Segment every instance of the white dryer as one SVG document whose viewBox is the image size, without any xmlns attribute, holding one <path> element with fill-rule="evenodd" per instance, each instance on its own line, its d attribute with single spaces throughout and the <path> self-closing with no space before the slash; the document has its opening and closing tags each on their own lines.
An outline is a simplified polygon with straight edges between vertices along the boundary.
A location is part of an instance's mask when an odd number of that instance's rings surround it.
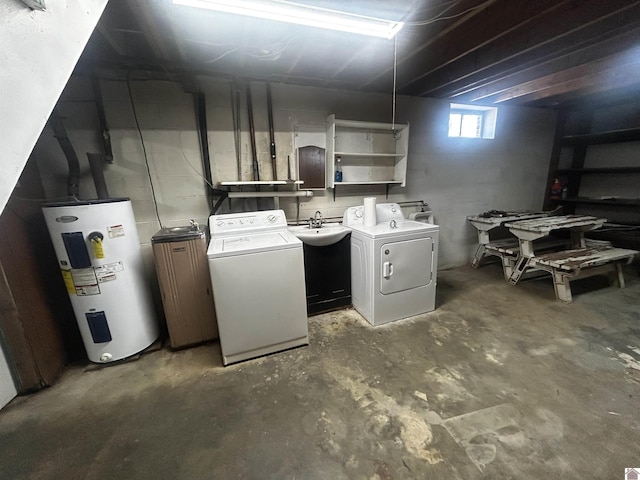
<svg viewBox="0 0 640 480">
<path fill-rule="evenodd" d="M 285 215 L 282 210 L 274 210 L 210 216 L 211 239 L 207 254 L 224 365 L 295 347 L 308 344 L 308 330 L 302 242 L 288 230 Z"/>
<path fill-rule="evenodd" d="M 344 214 L 343 223 L 352 229 L 351 240 L 351 259 L 352 301 L 353 305 L 371 325 L 378 325 L 428 312 L 435 309 L 435 304 L 439 226 L 405 219 L 400 206 L 396 203 L 376 204 L 376 215 L 378 223 L 374 226 L 364 226 L 364 206 L 349 207 Z"/>
</svg>

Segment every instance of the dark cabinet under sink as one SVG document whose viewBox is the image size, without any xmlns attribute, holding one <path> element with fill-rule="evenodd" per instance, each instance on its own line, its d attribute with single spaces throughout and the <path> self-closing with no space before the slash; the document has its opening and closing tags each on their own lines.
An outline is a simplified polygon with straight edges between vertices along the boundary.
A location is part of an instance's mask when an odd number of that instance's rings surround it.
<svg viewBox="0 0 640 480">
<path fill-rule="evenodd" d="M 307 301 L 307 308 L 308 316 L 350 306 L 351 302 L 351 272 L 350 249 L 350 233 L 341 240 L 334 244 L 326 246 L 312 246 L 304 244 L 305 281 Z"/>
</svg>

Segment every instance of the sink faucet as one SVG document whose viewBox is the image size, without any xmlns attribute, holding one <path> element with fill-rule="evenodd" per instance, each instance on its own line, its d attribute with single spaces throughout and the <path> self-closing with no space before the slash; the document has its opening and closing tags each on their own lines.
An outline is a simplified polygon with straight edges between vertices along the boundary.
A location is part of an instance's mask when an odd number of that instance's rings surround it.
<svg viewBox="0 0 640 480">
<path fill-rule="evenodd" d="M 309 227 L 310 229 L 317 228 L 321 228 L 324 221 L 322 217 L 322 215 L 320 211 L 316 211 L 314 217 L 310 218 L 309 221 Z"/>
</svg>

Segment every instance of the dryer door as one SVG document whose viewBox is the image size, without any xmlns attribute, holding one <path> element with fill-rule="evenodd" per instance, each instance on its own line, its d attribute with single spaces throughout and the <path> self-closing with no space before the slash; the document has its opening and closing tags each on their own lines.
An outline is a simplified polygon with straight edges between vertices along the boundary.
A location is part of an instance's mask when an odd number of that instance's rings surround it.
<svg viewBox="0 0 640 480">
<path fill-rule="evenodd" d="M 428 237 L 410 240 L 386 243 L 381 246 L 379 271 L 380 279 L 380 293 L 385 294 L 390 294 L 430 284 L 432 276 L 433 239 Z"/>
</svg>

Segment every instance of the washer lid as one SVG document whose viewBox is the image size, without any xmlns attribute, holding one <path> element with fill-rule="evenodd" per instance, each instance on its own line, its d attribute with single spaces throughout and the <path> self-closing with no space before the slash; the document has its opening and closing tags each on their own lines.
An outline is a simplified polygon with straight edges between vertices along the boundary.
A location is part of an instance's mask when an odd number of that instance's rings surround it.
<svg viewBox="0 0 640 480">
<path fill-rule="evenodd" d="M 364 226 L 360 225 L 351 227 L 355 233 L 356 232 L 372 238 L 380 238 L 417 233 L 425 233 L 434 232 L 439 230 L 438 226 L 410 220 L 405 220 L 401 221 L 396 221 L 396 228 L 391 227 L 391 221 L 379 223 L 374 226 Z"/>
<path fill-rule="evenodd" d="M 302 248 L 302 243 L 296 236 L 285 230 L 286 231 L 271 232 L 255 234 L 249 234 L 233 236 L 212 237 L 207 253 L 209 258 L 219 258 L 229 256 L 258 253 L 289 248 Z"/>
</svg>

